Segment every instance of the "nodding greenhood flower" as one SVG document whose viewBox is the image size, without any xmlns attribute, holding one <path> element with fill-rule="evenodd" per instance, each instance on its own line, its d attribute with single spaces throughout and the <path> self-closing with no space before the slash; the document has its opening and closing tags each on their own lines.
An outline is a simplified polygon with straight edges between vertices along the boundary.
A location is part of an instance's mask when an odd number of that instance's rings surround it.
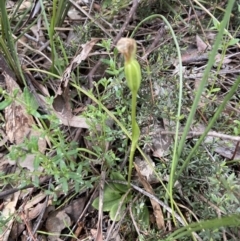
<svg viewBox="0 0 240 241">
<path fill-rule="evenodd" d="M 136 111 L 137 93 L 141 83 L 141 69 L 139 64 L 137 60 L 136 59 L 136 42 L 134 39 L 128 38 L 121 38 L 118 42 L 116 48 L 117 46 L 118 51 L 124 55 L 125 60 L 124 67 L 127 84 L 132 94 L 132 112 L 131 116 L 132 122 L 132 141 L 129 160 L 128 184 L 130 186 L 131 175 L 132 171 L 133 163 L 133 159 L 134 155 L 137 145 L 140 134 L 140 130 L 138 125 L 136 121 Z"/>
<path fill-rule="evenodd" d="M 136 59 L 136 42 L 134 39 L 128 38 L 121 38 L 118 42 L 116 48 L 117 46 L 118 51 L 124 55 L 125 61 L 124 66 L 126 78 L 128 86 L 131 91 L 137 92 L 140 86 L 141 82 L 141 71 L 140 66 L 137 60 Z"/>
</svg>

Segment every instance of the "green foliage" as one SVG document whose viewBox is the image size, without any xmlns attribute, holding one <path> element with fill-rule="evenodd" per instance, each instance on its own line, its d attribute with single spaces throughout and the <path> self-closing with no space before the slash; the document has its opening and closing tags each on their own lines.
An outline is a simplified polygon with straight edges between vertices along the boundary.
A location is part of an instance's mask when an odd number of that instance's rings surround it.
<svg viewBox="0 0 240 241">
<path fill-rule="evenodd" d="M 105 185 L 103 199 L 103 211 L 109 212 L 109 217 L 110 215 L 111 220 L 119 221 L 123 215 L 126 208 L 126 206 L 132 199 L 133 198 L 126 186 L 125 184 L 116 183 L 112 182 L 114 183 L 109 183 Z M 132 205 L 133 206 L 133 210 L 134 216 L 142 226 L 146 229 L 149 227 L 149 214 L 148 209 L 143 201 L 141 202 L 137 202 Z M 120 172 L 111 172 L 110 177 L 111 180 L 117 181 L 121 181 L 126 182 L 125 178 L 124 178 Z M 92 206 L 97 209 L 99 208 L 99 197 L 93 201 Z"/>
<path fill-rule="evenodd" d="M 126 209 L 126 203 L 128 203 L 128 201 L 132 199 L 131 195 L 129 193 L 126 197 L 126 185 L 118 184 L 115 183 L 105 184 L 103 199 L 103 211 L 109 211 L 110 218 L 115 221 L 119 221 L 123 214 L 125 209 Z M 123 180 L 125 181 L 124 177 L 118 172 L 111 172 L 111 179 L 116 180 Z M 96 198 L 92 204 L 94 208 L 98 209 L 99 205 L 99 198 L 100 197 Z"/>
<path fill-rule="evenodd" d="M 19 101 L 22 105 L 25 104 L 25 107 L 28 113 L 39 119 L 44 125 L 45 129 L 34 126 L 31 127 L 40 133 L 42 138 L 48 137 L 52 144 L 51 150 L 48 154 L 42 153 L 39 149 L 39 137 L 31 136 L 33 137 L 26 137 L 22 143 L 17 145 L 13 145 L 9 151 L 8 158 L 17 164 L 21 171 L 21 175 L 18 177 L 18 173 L 10 175 L 2 175 L 1 178 L 3 182 L 14 184 L 20 182 L 22 186 L 32 183 L 37 187 L 39 184 L 39 179 L 40 175 L 53 176 L 56 184 L 61 186 L 64 193 L 68 193 L 69 189 L 73 186 L 76 192 L 77 192 L 85 186 L 91 186 L 91 183 L 95 180 L 94 176 L 91 180 L 83 180 L 88 176 L 89 168 L 89 161 L 86 157 L 87 154 L 96 155 L 95 153 L 83 148 L 79 148 L 76 142 L 66 142 L 66 136 L 63 132 L 59 124 L 59 119 L 52 115 L 41 115 L 37 111 L 38 105 L 32 94 L 27 88 L 24 88 L 22 99 L 15 99 L 17 94 L 18 90 L 14 91 L 13 96 L 11 96 L 7 93 L 3 91 L 5 97 L 5 101 L 2 102 L 2 108 L 6 107 L 5 103 L 9 104 L 13 101 Z M 27 166 L 31 171 L 27 171 L 21 167 L 21 162 L 30 158 L 31 160 Z M 53 186 L 50 192 L 57 198 L 55 195 L 55 187 Z M 43 121 L 49 122 L 49 126 L 46 126 Z"/>
<path fill-rule="evenodd" d="M 130 150 L 128 139 L 132 140 L 129 164 L 128 181 L 130 182 L 133 158 L 136 147 L 141 155 L 146 157 L 141 148 L 152 150 L 155 139 L 149 134 L 144 132 L 138 143 L 140 131 L 147 126 L 153 133 L 160 122 L 167 124 L 167 130 L 175 132 L 174 146 L 170 146 L 166 156 L 154 159 L 155 164 L 154 171 L 162 177 L 170 174 L 169 187 L 166 191 L 164 184 L 153 184 L 155 194 L 167 204 L 172 203 L 171 208 L 180 215 L 188 216 L 189 224 L 166 235 L 165 240 L 189 240 L 194 230 L 204 240 L 221 240 L 223 231 L 235 230 L 227 227 L 239 225 L 239 186 L 238 174 L 234 166 L 239 160 L 227 161 L 213 151 L 217 141 L 205 144 L 204 139 L 210 129 L 219 130 L 221 123 L 232 134 L 239 137 L 240 123 L 236 115 L 227 123 L 223 123 L 223 109 L 235 94 L 234 105 L 237 110 L 240 78 L 234 79 L 231 87 L 227 86 L 227 91 L 223 94 L 222 87 L 218 82 L 218 75 L 229 47 L 240 43 L 236 36 L 238 28 L 233 27 L 234 33 L 228 27 L 231 10 L 229 4 L 227 9 L 222 9 L 226 14 L 224 19 L 211 17 L 212 29 L 219 33 L 209 56 L 209 60 L 199 87 L 195 93 L 188 92 L 183 84 L 182 66 L 174 66 L 179 76 L 169 74 L 172 69 L 172 60 L 178 56 L 181 65 L 180 45 L 182 40 L 181 32 L 176 36 L 174 32 L 183 23 L 189 28 L 188 35 L 199 33 L 192 20 L 186 24 L 182 18 L 183 14 L 170 4 L 164 1 L 143 1 L 139 7 L 142 13 L 147 15 L 146 19 L 141 20 L 134 30 L 129 33 L 131 37 L 135 36 L 144 46 L 152 40 L 151 32 L 144 36 L 136 34 L 147 25 L 160 18 L 166 23 L 166 37 L 171 31 L 175 45 L 168 39 L 149 55 L 147 63 L 141 62 L 144 66 L 142 72 L 135 57 L 122 68 L 115 48 L 112 52 L 112 39 L 104 38 L 97 48 L 104 49 L 107 54 L 102 62 L 107 67 L 105 76 L 93 83 L 93 89 L 87 92 L 85 82 L 80 73 L 82 66 L 78 66 L 76 71 L 73 71 L 69 85 L 70 92 L 76 91 L 69 104 L 82 103 L 86 96 L 94 102 L 88 105 L 83 115 L 88 118 L 90 127 L 84 139 L 84 147 L 69 139 L 71 128 L 63 128 L 55 114 L 42 114 L 33 94 L 25 86 L 22 99 L 17 100 L 26 107 L 27 113 L 37 118 L 39 125 L 33 127 L 43 138 L 47 137 L 50 143 L 45 154 L 39 151 L 38 141 L 37 137 L 25 138 L 24 142 L 11 148 L 8 157 L 16 162 L 20 170 L 16 173 L 0 175 L 1 185 L 23 186 L 32 182 L 38 188 L 40 175 L 53 176 L 54 182 L 46 192 L 54 196 L 54 201 L 59 204 L 58 192 L 68 193 L 71 189 L 76 193 L 85 188 L 91 188 L 94 182 L 99 181 L 99 177 L 92 172 L 92 166 L 106 170 L 110 179 L 124 181 L 127 174 L 126 166 L 120 167 Z M 51 16 L 41 0 L 43 18 L 47 29 L 45 35 L 50 41 L 52 65 L 50 71 L 38 70 L 44 76 L 43 83 L 49 86 L 62 75 L 77 50 L 78 46 L 99 33 L 97 25 L 92 21 L 74 28 L 76 39 L 72 42 L 67 44 L 56 31 L 56 27 L 62 27 L 70 2 L 55 0 L 51 4 Z M 138 240 L 163 240 L 163 234 L 155 229 L 154 224 L 149 221 L 149 215 L 152 211 L 148 199 L 141 197 L 132 204 L 136 193 L 127 191 L 127 185 L 110 182 L 105 184 L 103 203 L 103 212 L 109 212 L 110 219 L 118 221 L 130 207 L 138 226 L 142 232 Z M 25 84 L 12 35 L 24 21 L 30 9 L 16 17 L 18 7 L 8 16 L 5 6 L 5 0 L 0 3 L 1 13 L 2 32 L 0 38 L 1 50 L 17 77 Z M 186 140 L 189 130 L 199 119 L 195 113 L 199 108 L 202 92 L 210 105 L 206 104 L 202 114 L 207 120 L 208 124 L 203 135 Z M 112 16 L 130 3 L 125 1 L 103 1 L 104 14 Z M 4 109 L 17 99 L 17 89 L 11 95 L 0 88 L 1 97 L 0 110 Z M 30 155 L 34 155 L 33 172 L 21 167 L 21 162 Z M 185 205 L 193 212 L 191 214 L 174 207 L 175 201 Z M 167 12 L 168 19 L 158 14 L 152 15 L 151 6 L 161 6 L 153 10 Z M 37 19 L 25 27 L 21 35 L 27 32 Z M 221 51 L 221 60 L 215 64 L 215 55 Z M 93 207 L 99 209 L 99 197 L 93 203 Z M 127 214 L 124 222 L 128 222 L 129 229 L 133 229 Z M 47 105 L 52 105 L 54 97 L 49 97 Z M 184 128 L 180 138 L 178 132 L 180 125 Z M 178 224 L 173 215 L 172 224 L 176 228 Z M 174 185 L 177 179 L 181 185 L 181 190 Z M 184 1 L 183 6 L 189 8 L 189 1 Z M 208 83 L 209 76 L 214 78 L 213 83 Z M 2 216 L 0 226 L 7 222 Z M 221 103 L 215 102 L 222 93 Z M 212 67 L 216 69 L 216 75 L 211 73 Z M 93 62 L 98 60 L 96 56 L 92 57 Z M 174 13 L 174 17 L 169 19 L 170 13 Z M 20 21 L 14 26 L 9 26 L 15 24 L 16 18 Z M 129 240 L 137 239 L 133 234 Z M 135 120 L 138 112 L 138 125 Z M 212 3 L 204 3 L 209 7 Z M 127 85 L 124 84 L 126 75 Z M 236 7 L 235 12 L 240 12 Z M 135 104 L 138 97 L 138 105 Z M 131 91 L 130 95 L 127 86 Z"/>
<path fill-rule="evenodd" d="M 143 229 L 148 230 L 149 230 L 150 221 L 150 217 L 148 207 L 146 205 L 146 201 L 144 200 L 140 200 L 135 202 L 133 206 L 133 212 L 134 216 L 139 224 L 140 224 Z"/>
<path fill-rule="evenodd" d="M 26 87 L 26 84 L 25 79 L 23 75 L 22 70 L 18 56 L 15 46 L 14 40 L 12 34 L 12 30 L 10 24 L 10 19 L 9 19 L 6 7 L 6 0 L 2 0 L 4 1 L 0 1 L 0 18 L 1 24 L 0 45 L 0 50 L 6 57 L 7 62 L 14 72 L 20 82 L 21 81 Z"/>
<path fill-rule="evenodd" d="M 169 236 L 165 241 L 171 241 L 184 237 L 191 235 L 191 232 L 200 230 L 205 229 L 209 229 L 207 230 L 214 229 L 218 229 L 219 227 L 228 226 L 238 226 L 240 223 L 240 215 L 229 215 L 231 216 L 224 217 L 220 219 L 215 219 L 204 221 L 199 222 L 188 225 L 177 230 L 170 235 Z"/>
<path fill-rule="evenodd" d="M 37 110 L 39 106 L 39 105 L 36 100 L 33 94 L 29 91 L 27 87 L 25 87 L 23 91 L 23 102 L 25 105 L 25 106 L 27 113 L 37 117 L 40 117 L 40 115 L 37 111 Z"/>
<path fill-rule="evenodd" d="M 127 6 L 128 6 L 129 2 L 126 0 L 103 0 L 102 5 L 102 7 L 105 11 L 108 16 L 109 14 L 111 18 L 112 17 L 119 12 L 119 11 Z M 110 9 L 109 10 L 109 11 L 106 10 Z"/>
</svg>

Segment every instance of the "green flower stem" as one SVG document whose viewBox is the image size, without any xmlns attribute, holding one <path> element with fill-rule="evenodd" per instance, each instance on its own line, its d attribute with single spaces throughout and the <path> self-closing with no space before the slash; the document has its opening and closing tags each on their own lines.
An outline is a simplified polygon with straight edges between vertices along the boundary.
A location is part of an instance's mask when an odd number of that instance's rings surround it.
<svg viewBox="0 0 240 241">
<path fill-rule="evenodd" d="M 135 58 L 136 52 L 136 44 L 135 40 L 128 38 L 121 38 L 117 44 L 117 47 L 120 53 L 124 54 L 125 62 L 124 67 L 127 83 L 128 86 L 131 91 L 132 95 L 131 110 L 132 132 L 132 141 L 131 145 L 129 161 L 128 182 L 128 186 L 130 186 L 131 177 L 133 164 L 134 154 L 137 147 L 138 140 L 140 135 L 140 130 L 138 125 L 136 121 L 136 115 L 137 97 L 137 93 L 141 83 L 141 69 L 139 64 Z"/>
<path fill-rule="evenodd" d="M 130 152 L 129 163 L 128 181 L 128 185 L 130 185 L 132 169 L 133 165 L 133 161 L 134 155 L 137 145 L 140 134 L 140 130 L 138 125 L 136 121 L 136 109 L 137 97 L 137 93 L 136 91 L 132 91 L 132 108 L 131 112 L 132 130 L 132 140 Z"/>
</svg>

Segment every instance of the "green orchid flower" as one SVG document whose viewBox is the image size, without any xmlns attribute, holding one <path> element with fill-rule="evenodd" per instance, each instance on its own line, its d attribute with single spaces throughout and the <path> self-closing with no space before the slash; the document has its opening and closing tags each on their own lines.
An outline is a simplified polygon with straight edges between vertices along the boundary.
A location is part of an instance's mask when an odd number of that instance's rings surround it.
<svg viewBox="0 0 240 241">
<path fill-rule="evenodd" d="M 124 68 L 127 84 L 132 94 L 132 101 L 131 105 L 132 111 L 131 110 L 132 132 L 132 141 L 129 160 L 128 184 L 130 187 L 131 175 L 132 171 L 134 154 L 137 146 L 138 141 L 140 134 L 140 130 L 138 125 L 136 121 L 136 109 L 137 97 L 137 93 L 140 87 L 142 77 L 141 74 L 141 69 L 139 64 L 137 60 L 136 59 L 136 42 L 134 39 L 128 38 L 121 38 L 118 42 L 116 48 L 117 46 L 118 51 L 123 54 L 125 59 Z"/>
</svg>

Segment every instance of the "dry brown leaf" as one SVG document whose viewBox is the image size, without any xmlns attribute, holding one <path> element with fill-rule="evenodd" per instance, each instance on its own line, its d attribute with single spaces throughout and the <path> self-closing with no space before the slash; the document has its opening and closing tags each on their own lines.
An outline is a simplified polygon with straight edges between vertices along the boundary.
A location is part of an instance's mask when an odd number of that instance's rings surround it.
<svg viewBox="0 0 240 241">
<path fill-rule="evenodd" d="M 35 123 L 33 117 L 27 113 L 27 112 L 24 105 L 17 101 L 13 101 L 9 106 L 5 108 L 6 131 L 8 138 L 10 142 L 15 144 L 19 144 L 23 142 L 25 138 L 28 138 L 35 137 L 39 139 L 38 143 L 39 149 L 42 153 L 45 151 L 46 147 L 46 143 L 45 139 L 41 138 L 40 137 L 40 133 L 39 133 L 35 130 L 32 129 L 32 126 L 36 124 Z M 22 92 L 17 84 L 14 79 L 5 72 L 3 72 L 5 79 L 6 84 L 8 93 L 11 94 L 17 89 L 18 91 L 16 98 L 16 100 L 20 100 L 23 99 L 22 96 Z"/>
<path fill-rule="evenodd" d="M 9 240 L 21 240 L 20 237 L 19 237 L 26 228 L 25 224 L 23 223 L 21 223 L 17 221 L 16 220 L 13 224 L 9 237 Z"/>
<path fill-rule="evenodd" d="M 82 49 L 81 53 L 75 56 L 69 65 L 64 72 L 61 80 L 61 84 L 59 88 L 58 87 L 57 95 L 62 95 L 65 90 L 65 88 L 67 88 L 71 73 L 81 62 L 87 58 L 89 54 L 93 47 L 100 39 L 94 38 L 85 44 L 81 45 Z"/>
<path fill-rule="evenodd" d="M 15 193 L 9 199 L 9 200 L 4 202 L 4 209 L 2 211 L 1 216 L 7 219 L 9 217 L 14 214 L 16 205 L 18 200 L 19 194 L 20 196 L 20 191 L 19 191 Z M 0 240 L 3 241 L 8 241 L 9 235 L 10 234 L 14 219 L 15 218 L 11 218 L 4 226 L 3 228 L 2 226 L 3 231 L 0 235 Z"/>
<path fill-rule="evenodd" d="M 36 206 L 28 210 L 26 210 L 27 214 L 28 214 L 27 216 L 29 221 L 34 219 L 38 217 L 39 215 L 43 210 L 46 204 L 44 203 L 38 203 Z"/>
<path fill-rule="evenodd" d="M 66 211 L 56 211 L 52 213 L 51 213 L 48 218 L 46 222 L 46 230 L 51 233 L 53 233 L 56 235 L 51 235 L 48 237 L 49 241 L 54 241 L 59 240 L 60 235 L 62 230 L 71 225 L 71 221 L 69 216 L 64 212 Z"/>
<path fill-rule="evenodd" d="M 72 202 L 64 209 L 67 215 L 68 214 L 71 218 L 71 219 L 75 224 L 78 220 L 78 219 L 85 207 L 85 203 L 88 197 L 86 196 L 88 195 L 84 195 L 83 197 L 77 199 Z"/>
<path fill-rule="evenodd" d="M 86 119 L 81 117 L 75 116 L 73 116 L 70 104 L 69 94 L 69 90 L 68 85 L 71 74 L 71 73 L 81 62 L 87 58 L 94 45 L 100 40 L 98 39 L 92 39 L 92 40 L 83 45 L 82 44 L 82 49 L 80 54 L 76 55 L 71 62 L 64 72 L 62 77 L 61 79 L 61 83 L 57 91 L 56 96 L 54 100 L 54 105 L 55 113 L 64 125 L 81 128 L 89 128 L 88 124 L 86 123 Z"/>
<path fill-rule="evenodd" d="M 53 108 L 50 110 L 49 111 L 54 113 L 59 119 L 63 125 L 68 126 L 79 128 L 89 129 L 89 125 L 87 123 L 87 119 L 83 117 L 77 116 L 72 115 L 66 108 L 65 106 L 60 107 L 60 106 L 59 102 L 58 104 L 54 106 L 54 107 L 58 109 L 60 111 L 58 111 Z M 41 95 L 38 95 L 40 100 L 44 101 L 46 103 L 45 97 Z M 62 99 L 61 96 L 58 96 L 58 99 Z"/>
<path fill-rule="evenodd" d="M 30 138 L 34 137 L 38 139 L 38 148 L 40 152 L 44 153 L 46 148 L 46 143 L 45 139 L 40 137 L 40 133 L 32 128 L 35 124 L 33 117 L 26 112 L 25 106 L 18 100 L 23 100 L 22 93 L 18 85 L 12 77 L 5 72 L 3 72 L 5 79 L 7 90 L 9 94 L 13 96 L 13 91 L 18 90 L 17 94 L 14 101 L 10 105 L 5 108 L 6 132 L 9 141 L 14 144 L 21 144 L 25 138 Z M 32 171 L 34 170 L 33 163 L 34 163 L 35 155 L 31 154 L 27 154 L 24 159 L 20 158 L 18 160 L 11 161 L 13 160 L 8 160 L 9 164 L 16 164 L 16 161 L 23 167 L 28 169 Z"/>
<path fill-rule="evenodd" d="M 81 20 L 82 18 L 82 17 L 79 13 L 79 12 L 76 8 L 72 7 L 71 7 L 67 13 L 68 17 L 72 20 Z"/>
<path fill-rule="evenodd" d="M 199 52 L 203 52 L 207 50 L 208 49 L 208 45 L 201 39 L 199 35 L 196 35 L 196 44 Z"/>
<path fill-rule="evenodd" d="M 222 156 L 231 160 L 233 159 L 235 160 L 239 160 L 240 158 L 240 147 L 237 141 L 223 140 L 219 141 L 217 141 L 217 145 L 215 142 L 215 147 L 214 151 Z"/>
<path fill-rule="evenodd" d="M 34 123 L 33 117 L 27 114 L 25 109 L 21 104 L 16 101 L 13 101 L 12 104 L 5 108 L 6 130 L 7 135 L 8 135 L 9 142 L 18 144 L 22 143 L 25 137 L 29 136 L 31 129 L 31 127 Z M 7 90 L 11 95 L 15 89 L 19 90 L 18 91 L 18 95 L 17 93 L 16 99 L 21 99 L 21 91 L 19 87 L 15 81 L 5 72 L 2 74 L 4 75 L 7 88 Z"/>
<path fill-rule="evenodd" d="M 155 218 L 157 226 L 160 229 L 164 229 L 165 227 L 164 221 L 164 217 L 160 206 L 155 200 L 150 199 L 152 205 Z M 143 176 L 137 164 L 135 162 L 134 165 L 135 167 L 140 181 L 144 187 L 144 189 L 148 192 L 153 195 L 155 195 L 153 190 L 151 186 L 148 182 Z"/>
<path fill-rule="evenodd" d="M 74 236 L 72 239 L 71 237 L 71 241 L 76 241 L 76 238 L 75 237 L 78 237 L 79 237 L 79 236 L 82 231 L 84 227 L 84 223 L 82 222 L 78 222 L 77 225 L 77 227 L 74 233 L 75 238 Z"/>
<path fill-rule="evenodd" d="M 96 239 L 97 235 L 97 229 L 90 229 L 90 232 L 94 240 Z"/>
<path fill-rule="evenodd" d="M 44 33 L 42 29 L 36 24 L 37 25 L 33 25 L 30 29 L 35 36 L 37 41 L 37 42 L 40 41 L 45 42 L 46 40 L 44 36 Z M 34 44 L 31 46 L 35 47 L 38 47 L 38 43 L 35 42 L 31 43 Z"/>
<path fill-rule="evenodd" d="M 30 1 L 23 1 L 20 6 L 19 9 L 20 10 L 22 11 L 28 9 L 32 7 L 32 2 Z"/>
<path fill-rule="evenodd" d="M 155 124 L 152 126 L 150 132 L 148 126 L 147 128 L 143 128 L 143 135 L 147 134 L 151 136 L 151 149 L 153 152 L 153 156 L 160 158 L 162 158 L 170 154 L 170 148 L 173 144 L 173 140 L 172 136 L 165 134 L 160 133 L 169 129 L 171 129 L 167 127 L 169 126 L 167 119 L 163 119 L 163 125 Z"/>
<path fill-rule="evenodd" d="M 89 127 L 89 125 L 87 123 L 86 118 L 78 116 L 67 117 L 60 114 L 56 112 L 55 111 L 56 116 L 60 119 L 62 124 L 66 126 L 76 127 L 79 128 L 83 128 L 88 129 Z"/>
<path fill-rule="evenodd" d="M 161 158 L 169 154 L 169 150 L 173 142 L 173 140 L 169 135 L 165 135 L 161 134 L 162 135 L 154 135 L 152 138 L 152 139 L 153 156 L 160 158 Z M 159 129 L 165 130 L 164 128 L 160 128 L 159 126 Z"/>
<path fill-rule="evenodd" d="M 25 204 L 24 205 L 24 210 L 26 210 L 30 209 L 37 204 L 43 200 L 46 196 L 46 194 L 42 192 L 40 193 L 39 194 L 35 196 Z"/>
<path fill-rule="evenodd" d="M 146 161 L 141 159 L 137 157 L 135 158 L 135 162 L 137 165 L 141 174 L 146 178 L 149 183 L 159 183 L 159 181 L 155 174 L 153 169 L 155 166 L 155 164 L 149 156 L 145 154 L 148 159 L 148 160 L 151 164 L 153 168 L 151 168 L 151 167 Z"/>
</svg>

